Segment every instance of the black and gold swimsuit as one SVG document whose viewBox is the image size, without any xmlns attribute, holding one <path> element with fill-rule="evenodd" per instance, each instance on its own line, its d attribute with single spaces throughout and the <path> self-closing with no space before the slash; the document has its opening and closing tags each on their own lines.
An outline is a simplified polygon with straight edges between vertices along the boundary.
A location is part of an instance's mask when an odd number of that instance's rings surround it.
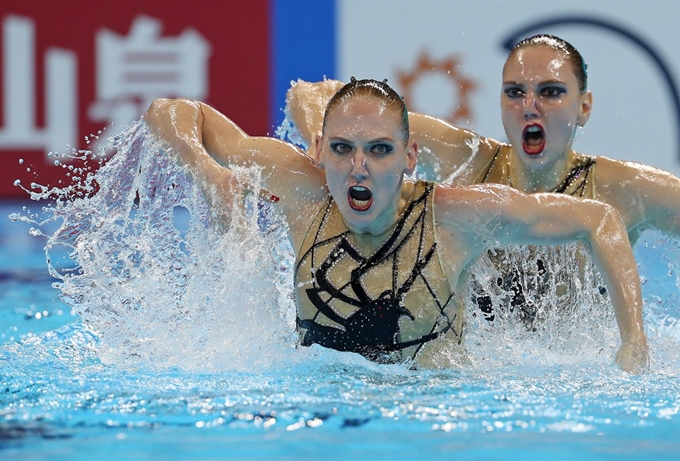
<svg viewBox="0 0 680 461">
<path fill-rule="evenodd" d="M 506 250 L 499 249 L 488 252 L 489 257 L 502 275 L 496 281 L 499 288 L 510 294 L 510 310 L 518 310 L 520 318 L 530 325 L 534 324 L 536 313 L 536 308 L 526 300 L 524 285 L 528 284 L 532 286 L 532 291 L 540 291 L 547 277 L 555 277 L 554 273 L 550 274 L 544 261 L 539 258 L 535 258 L 534 270 L 530 274 L 518 272 L 517 266 L 521 262 L 523 266 L 531 266 L 525 261 L 516 261 Z M 594 179 L 596 162 L 595 158 L 578 153 L 569 171 L 564 177 L 561 183 L 549 192 L 566 194 L 582 198 L 594 198 L 595 194 Z M 504 144 L 499 147 L 491 161 L 477 179 L 477 183 L 493 183 L 507 185 L 512 185 L 510 181 L 510 163 L 509 158 L 512 153 L 511 146 Z M 482 292 L 481 287 L 477 286 L 473 298 L 487 320 L 493 320 L 495 316 L 491 298 L 488 294 Z M 604 287 L 598 288 L 603 295 L 606 291 Z M 573 287 L 565 287 L 563 291 L 570 291 Z M 570 278 L 563 276 L 564 284 Z M 533 279 L 533 283 L 527 282 Z"/>
<path fill-rule="evenodd" d="M 372 360 L 384 363 L 392 363 L 415 358 L 426 344 L 447 333 L 460 334 L 456 330 L 460 324 L 453 313 L 453 293 L 440 265 L 435 236 L 432 205 L 434 184 L 418 181 L 401 216 L 372 254 L 364 255 L 358 250 L 363 238 L 376 238 L 353 233 L 347 227 L 332 197 L 328 197 L 314 219 L 302 244 L 296 264 L 295 277 L 298 312 L 297 323 L 302 345 L 308 346 L 315 343 L 336 350 L 357 352 Z"/>
</svg>

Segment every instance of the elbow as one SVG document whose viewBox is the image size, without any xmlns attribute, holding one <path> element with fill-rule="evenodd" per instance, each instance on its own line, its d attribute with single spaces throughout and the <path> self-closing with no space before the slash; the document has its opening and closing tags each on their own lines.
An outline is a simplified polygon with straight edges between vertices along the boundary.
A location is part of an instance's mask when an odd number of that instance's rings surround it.
<svg viewBox="0 0 680 461">
<path fill-rule="evenodd" d="M 151 102 L 151 103 L 145 114 L 162 112 L 175 111 L 183 107 L 189 107 L 200 108 L 200 102 L 184 98 L 157 98 Z"/>
<path fill-rule="evenodd" d="M 166 98 L 158 98 L 153 100 L 147 110 L 145 115 L 149 113 L 154 113 L 165 110 L 170 106 L 173 100 Z"/>
<path fill-rule="evenodd" d="M 298 79 L 297 81 L 293 81 L 286 93 L 286 110 L 293 113 L 303 109 L 305 105 L 310 103 L 310 99 L 317 89 L 317 84 Z"/>
<path fill-rule="evenodd" d="M 162 138 L 169 134 L 175 133 L 177 129 L 178 124 L 186 123 L 187 119 L 195 122 L 201 117 L 201 108 L 200 103 L 191 100 L 178 98 L 172 99 L 159 98 L 154 100 L 141 118 L 155 135 Z"/>
<path fill-rule="evenodd" d="M 148 122 L 149 120 L 153 118 L 158 114 L 164 111 L 168 105 L 169 99 L 162 98 L 158 98 L 153 100 L 150 105 L 142 116 L 142 119 Z"/>
<path fill-rule="evenodd" d="M 298 103 L 298 95 L 300 91 L 304 91 L 301 89 L 306 85 L 308 85 L 308 83 L 300 79 L 296 81 L 292 81 L 290 87 L 286 93 L 286 101 L 287 105 L 296 104 Z"/>
<path fill-rule="evenodd" d="M 593 217 L 594 225 L 592 225 L 590 230 L 593 238 L 598 238 L 607 237 L 610 241 L 623 240 L 629 245 L 627 230 L 622 217 L 618 211 L 613 206 L 603 203 L 597 203 L 598 207 L 597 213 Z"/>
</svg>

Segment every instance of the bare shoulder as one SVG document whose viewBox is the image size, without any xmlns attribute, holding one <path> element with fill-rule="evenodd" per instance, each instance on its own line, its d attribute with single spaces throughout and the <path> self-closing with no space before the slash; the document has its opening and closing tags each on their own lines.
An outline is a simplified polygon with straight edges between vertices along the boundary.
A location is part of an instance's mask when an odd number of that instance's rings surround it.
<svg viewBox="0 0 680 461">
<path fill-rule="evenodd" d="M 628 203 L 633 196 L 642 199 L 646 195 L 668 194 L 677 199 L 680 192 L 680 178 L 664 170 L 645 164 L 634 162 L 617 160 L 601 156 L 596 158 L 597 165 L 595 178 L 596 192 L 597 198 L 604 200 L 614 205 L 618 203 Z"/>
<path fill-rule="evenodd" d="M 622 216 L 628 229 L 641 226 L 651 226 L 676 233 L 679 225 L 676 218 L 680 210 L 680 178 L 664 170 L 640 163 L 615 160 L 604 157 L 597 157 L 596 184 L 596 198 L 608 203 L 616 208 Z"/>
<path fill-rule="evenodd" d="M 487 184 L 467 186 L 436 186 L 434 198 L 434 213 L 438 239 L 442 243 L 440 247 L 450 279 L 455 280 L 459 272 L 471 261 L 494 242 L 498 242 L 497 231 L 505 226 L 506 222 L 514 222 L 507 217 L 513 213 L 511 209 L 519 203 L 512 197 L 525 195 L 507 186 Z"/>
<path fill-rule="evenodd" d="M 654 181 L 666 179 L 670 181 L 679 179 L 667 171 L 646 164 L 630 161 L 617 160 L 602 156 L 596 157 L 597 171 L 597 180 L 598 186 L 613 186 L 617 184 L 624 185 L 628 181 L 646 181 L 650 180 Z"/>
</svg>

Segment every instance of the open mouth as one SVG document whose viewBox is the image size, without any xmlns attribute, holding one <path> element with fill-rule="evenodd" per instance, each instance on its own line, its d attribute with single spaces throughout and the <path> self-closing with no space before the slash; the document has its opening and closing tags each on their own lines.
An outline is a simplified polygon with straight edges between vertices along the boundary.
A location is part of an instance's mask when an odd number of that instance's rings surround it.
<svg viewBox="0 0 680 461">
<path fill-rule="evenodd" d="M 372 203 L 372 192 L 368 189 L 362 186 L 351 186 L 348 191 L 348 201 L 350 208 L 356 211 L 366 211 L 371 207 Z"/>
<path fill-rule="evenodd" d="M 531 124 L 533 125 L 528 125 L 524 128 L 522 144 L 525 152 L 530 155 L 538 155 L 543 152 L 545 145 L 545 134 L 542 126 L 538 124 Z"/>
</svg>

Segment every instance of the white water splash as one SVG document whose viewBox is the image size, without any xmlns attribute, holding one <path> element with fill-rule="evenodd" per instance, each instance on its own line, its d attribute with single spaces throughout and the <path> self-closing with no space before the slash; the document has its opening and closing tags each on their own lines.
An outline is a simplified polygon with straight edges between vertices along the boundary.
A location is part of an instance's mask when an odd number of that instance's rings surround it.
<svg viewBox="0 0 680 461">
<path fill-rule="evenodd" d="M 590 258 L 584 246 L 578 243 L 562 246 L 540 247 L 512 246 L 503 251 L 493 251 L 478 260 L 471 269 L 471 279 L 466 296 L 466 310 L 467 326 L 466 341 L 472 361 L 485 368 L 512 365 L 533 366 L 538 365 L 590 363 L 611 363 L 620 341 L 611 301 L 606 293 L 602 276 Z M 492 308 L 490 313 L 483 313 L 478 305 L 478 299 L 485 298 Z M 493 321 L 486 320 L 493 314 Z M 521 296 L 517 291 L 521 286 Z"/>
<path fill-rule="evenodd" d="M 46 251 L 50 273 L 57 279 L 62 299 L 74 309 L 84 323 L 100 339 L 100 357 L 106 363 L 205 370 L 250 369 L 269 366 L 283 359 L 289 360 L 295 349 L 293 306 L 285 281 L 291 275 L 280 225 L 271 227 L 268 233 L 259 232 L 258 217 L 276 218 L 271 214 L 258 213 L 257 192 L 236 194 L 227 227 L 219 226 L 220 211 L 209 208 L 199 188 L 188 172 L 174 163 L 142 122 L 136 122 L 114 140 L 115 156 L 94 174 L 85 177 L 79 185 L 85 196 L 75 196 L 74 187 L 50 190 L 36 187 L 41 197 L 57 197 L 43 212 L 46 218 L 38 221 L 33 214 L 13 218 L 34 222 L 36 235 L 49 223 L 59 222 L 58 230 L 47 236 Z M 233 169 L 244 184 L 259 184 L 259 170 L 254 169 Z"/>
<path fill-rule="evenodd" d="M 95 173 L 77 172 L 82 179 L 70 187 L 50 189 L 32 184 L 32 199 L 49 198 L 52 202 L 39 213 L 14 214 L 13 219 L 32 223 L 31 234 L 45 236 L 48 266 L 64 301 L 73 308 L 86 328 L 97 336 L 101 361 L 125 366 L 176 367 L 187 370 L 258 370 L 298 363 L 310 358 L 331 357 L 334 362 L 343 354 L 296 347 L 292 273 L 292 252 L 285 236 L 285 229 L 271 209 L 257 202 L 258 169 L 233 169 L 245 185 L 243 194 L 235 194 L 227 226 L 219 226 L 225 211 L 210 208 L 189 171 L 176 165 L 142 122 L 136 122 L 112 142 L 117 154 Z M 511 306 L 514 293 L 510 285 L 496 281 L 503 276 L 488 258 L 482 258 L 471 270 L 474 279 L 465 295 L 467 324 L 466 335 L 467 364 L 484 369 L 511 366 L 592 363 L 611 365 L 619 340 L 609 297 L 600 293 L 602 279 L 590 260 L 582 261 L 583 250 L 576 245 L 557 249 L 512 248 L 505 256 L 505 265 L 519 270 L 526 303 L 533 311 L 537 320 L 529 325 Z M 677 307 L 663 316 L 655 302 L 645 301 L 645 318 L 654 352 L 663 352 L 665 366 L 677 367 Z M 495 321 L 487 322 L 473 299 L 481 287 L 494 306 Z M 536 277 L 536 259 L 546 262 L 546 276 Z M 97 155 L 79 152 L 96 163 Z"/>
</svg>

